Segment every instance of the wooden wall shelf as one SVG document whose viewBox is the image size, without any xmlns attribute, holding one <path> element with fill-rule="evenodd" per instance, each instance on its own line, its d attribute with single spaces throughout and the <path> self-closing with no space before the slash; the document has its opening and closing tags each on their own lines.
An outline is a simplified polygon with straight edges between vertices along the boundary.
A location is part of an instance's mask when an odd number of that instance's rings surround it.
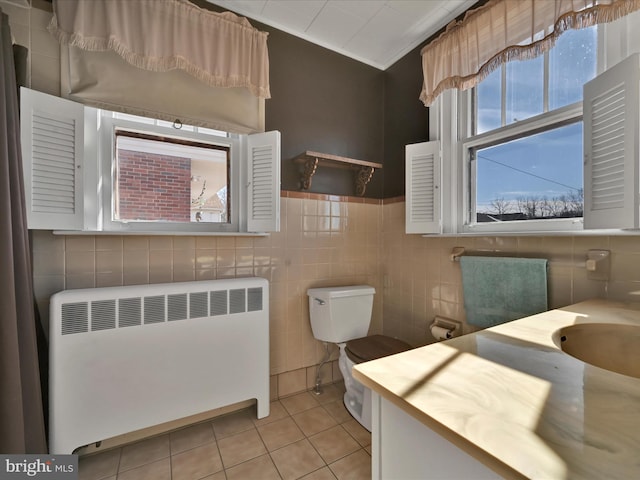
<svg viewBox="0 0 640 480">
<path fill-rule="evenodd" d="M 312 151 L 306 151 L 294 158 L 294 161 L 304 163 L 304 169 L 301 179 L 302 190 L 308 190 L 311 186 L 313 176 L 320 165 L 335 168 L 344 168 L 351 169 L 356 171 L 355 186 L 357 196 L 363 196 L 367 185 L 370 181 L 376 169 L 380 169 L 384 166 L 382 164 L 349 158 L 330 154 L 326 154 Z"/>
</svg>

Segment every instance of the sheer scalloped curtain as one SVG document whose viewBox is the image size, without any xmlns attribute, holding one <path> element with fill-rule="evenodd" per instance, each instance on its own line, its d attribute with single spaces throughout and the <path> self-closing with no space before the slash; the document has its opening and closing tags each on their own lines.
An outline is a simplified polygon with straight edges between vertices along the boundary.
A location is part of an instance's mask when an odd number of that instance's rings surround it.
<svg viewBox="0 0 640 480">
<path fill-rule="evenodd" d="M 4 454 L 47 453 L 38 350 L 38 338 L 42 331 L 34 309 L 31 262 L 30 257 L 21 161 L 18 102 L 13 48 L 7 15 L 0 12 L 0 92 L 0 203 L 0 452 Z"/>
<path fill-rule="evenodd" d="M 48 29 L 62 44 L 61 80 L 63 87 L 62 95 L 94 106 L 172 121 L 178 118 L 185 124 L 204 126 L 239 133 L 247 133 L 264 130 L 264 98 L 270 98 L 267 34 L 256 29 L 246 19 L 229 12 L 219 13 L 200 8 L 185 0 L 53 0 L 54 15 Z"/>
<path fill-rule="evenodd" d="M 454 88 L 464 90 L 475 86 L 503 63 L 512 60 L 521 60 L 533 58 L 552 48 L 557 37 L 568 29 L 577 29 L 616 20 L 640 8 L 640 0 L 489 0 L 486 4 L 467 13 L 463 20 L 449 25 L 444 33 L 421 50 L 424 81 L 420 98 L 428 107 L 443 90 Z"/>
</svg>

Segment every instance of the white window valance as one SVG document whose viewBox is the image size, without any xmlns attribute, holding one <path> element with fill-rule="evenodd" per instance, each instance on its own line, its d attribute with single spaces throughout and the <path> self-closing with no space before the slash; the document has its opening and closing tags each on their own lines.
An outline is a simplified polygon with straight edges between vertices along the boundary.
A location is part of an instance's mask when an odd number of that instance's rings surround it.
<svg viewBox="0 0 640 480">
<path fill-rule="evenodd" d="M 202 9 L 184 0 L 56 0 L 54 4 L 54 15 L 48 30 L 63 44 L 90 51 L 114 51 L 130 64 L 141 69 L 159 72 L 181 69 L 210 86 L 219 87 L 245 87 L 259 98 L 269 98 L 267 39 L 268 34 L 252 27 L 247 20 L 230 12 L 218 13 Z"/>
<path fill-rule="evenodd" d="M 552 48 L 557 37 L 566 30 L 582 28 L 618 19 L 640 8 L 640 0 L 489 0 L 486 4 L 467 13 L 463 20 L 449 25 L 444 33 L 421 50 L 424 81 L 420 98 L 428 107 L 443 90 L 454 88 L 465 90 L 474 87 L 500 65 L 508 61 L 530 59 Z"/>
</svg>

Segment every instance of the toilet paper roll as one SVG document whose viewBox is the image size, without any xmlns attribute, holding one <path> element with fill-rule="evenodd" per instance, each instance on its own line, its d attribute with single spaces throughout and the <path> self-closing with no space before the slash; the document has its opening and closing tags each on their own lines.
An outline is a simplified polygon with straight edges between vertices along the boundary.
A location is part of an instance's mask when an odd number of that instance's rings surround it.
<svg viewBox="0 0 640 480">
<path fill-rule="evenodd" d="M 444 340 L 452 338 L 452 333 L 450 329 L 436 325 L 431 325 L 430 329 L 432 336 L 438 340 Z"/>
</svg>

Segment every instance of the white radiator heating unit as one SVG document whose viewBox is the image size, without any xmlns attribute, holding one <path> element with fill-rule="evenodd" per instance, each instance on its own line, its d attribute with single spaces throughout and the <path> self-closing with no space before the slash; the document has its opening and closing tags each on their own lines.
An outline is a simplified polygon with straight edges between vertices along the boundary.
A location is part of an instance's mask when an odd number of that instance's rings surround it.
<svg viewBox="0 0 640 480">
<path fill-rule="evenodd" d="M 251 399 L 257 399 L 257 417 L 262 418 L 269 415 L 269 283 L 263 278 L 238 278 L 207 281 L 68 290 L 57 293 L 51 297 L 50 338 L 49 449 L 52 454 L 68 454 L 78 448 L 115 436 Z"/>
</svg>

